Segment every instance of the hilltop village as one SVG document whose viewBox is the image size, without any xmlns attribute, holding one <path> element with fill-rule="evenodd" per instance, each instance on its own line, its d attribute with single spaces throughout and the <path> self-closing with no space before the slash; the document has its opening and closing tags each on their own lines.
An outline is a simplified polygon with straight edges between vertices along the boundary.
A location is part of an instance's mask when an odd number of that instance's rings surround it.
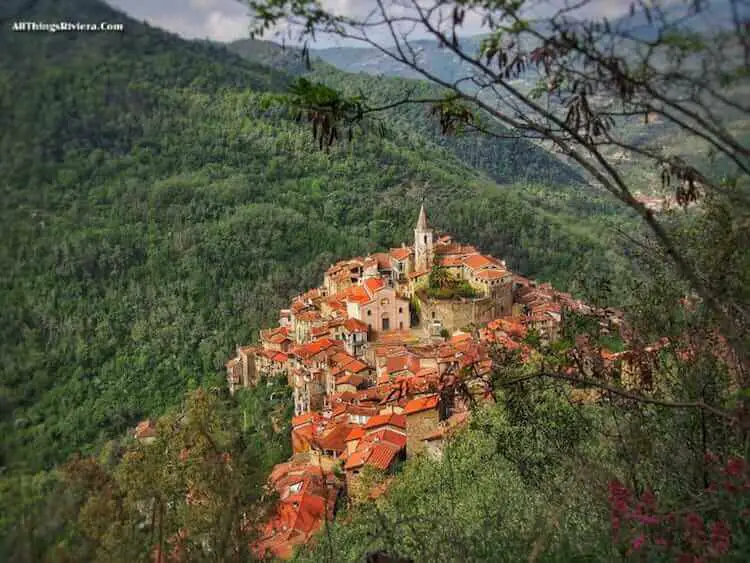
<svg viewBox="0 0 750 563">
<path fill-rule="evenodd" d="M 546 284 L 539 284 L 510 272 L 504 262 L 432 231 L 423 206 L 415 226 L 413 243 L 382 253 L 340 261 L 326 270 L 322 285 L 294 298 L 289 308 L 280 311 L 279 326 L 261 331 L 259 345 L 237 348 L 237 355 L 226 364 L 230 392 L 256 384 L 261 376 L 283 376 L 293 390 L 292 459 L 275 467 L 269 481 L 281 498 L 274 518 L 264 527 L 255 552 L 285 558 L 317 532 L 344 496 L 353 502 L 382 494 L 389 481 L 362 478 L 373 470 L 387 477 L 401 461 L 422 454 L 439 458 L 446 438 L 470 418 L 469 402 L 490 400 L 486 379 L 492 368 L 491 349 L 498 346 L 529 353 L 523 341 L 531 329 L 548 342 L 558 338 L 564 315 L 570 311 L 599 316 L 610 329 L 617 330 L 620 315 L 611 311 L 599 312 Z M 469 397 L 452 392 L 458 379 L 469 392 Z"/>
</svg>

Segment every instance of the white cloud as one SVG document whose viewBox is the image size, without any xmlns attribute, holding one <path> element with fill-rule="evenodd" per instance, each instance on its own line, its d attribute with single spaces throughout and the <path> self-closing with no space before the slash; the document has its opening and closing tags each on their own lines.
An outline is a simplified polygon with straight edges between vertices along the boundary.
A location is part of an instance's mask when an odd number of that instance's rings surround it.
<svg viewBox="0 0 750 563">
<path fill-rule="evenodd" d="M 205 25 L 208 37 L 215 40 L 222 41 L 232 41 L 238 39 L 248 37 L 249 21 L 247 17 L 243 18 L 234 16 L 229 16 L 219 11 L 212 11 L 208 17 Z"/>
<path fill-rule="evenodd" d="M 250 22 L 247 8 L 242 2 L 235 0 L 106 0 L 113 6 L 138 19 L 188 38 L 210 39 L 218 41 L 230 41 L 248 36 Z"/>
<path fill-rule="evenodd" d="M 137 19 L 143 20 L 188 38 L 208 38 L 219 41 L 229 41 L 248 36 L 250 23 L 247 5 L 242 0 L 106 0 L 112 5 Z M 337 14 L 364 17 L 376 6 L 374 0 L 323 0 L 323 5 Z M 586 16 L 617 16 L 627 11 L 629 4 L 628 0 L 592 0 L 586 8 Z M 480 17 L 468 14 L 462 32 L 467 35 L 481 32 Z M 531 0 L 529 1 L 548 10 L 551 6 L 560 5 L 567 0 Z M 316 46 L 326 46 L 340 43 L 332 38 L 321 38 Z"/>
</svg>

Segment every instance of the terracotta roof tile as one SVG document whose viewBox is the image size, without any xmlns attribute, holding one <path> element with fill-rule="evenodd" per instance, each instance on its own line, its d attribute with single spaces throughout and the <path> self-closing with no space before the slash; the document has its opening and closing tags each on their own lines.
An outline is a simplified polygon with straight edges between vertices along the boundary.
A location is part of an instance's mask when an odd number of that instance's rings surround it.
<svg viewBox="0 0 750 563">
<path fill-rule="evenodd" d="M 408 402 L 404 410 L 403 414 L 406 415 L 414 414 L 420 412 L 437 408 L 439 401 L 439 395 L 432 395 L 430 396 L 416 398 Z"/>
<path fill-rule="evenodd" d="M 341 424 L 337 424 L 323 435 L 317 438 L 317 442 L 321 449 L 328 450 L 332 450 L 338 452 L 343 452 L 346 447 L 346 442 L 350 433 L 354 426 L 346 422 Z"/>
<path fill-rule="evenodd" d="M 388 429 L 383 429 L 362 437 L 363 442 L 368 443 L 386 442 L 395 446 L 400 449 L 404 448 L 407 442 L 407 438 L 406 434 L 401 433 Z"/>
<path fill-rule="evenodd" d="M 294 348 L 293 351 L 297 356 L 304 358 L 309 358 L 334 345 L 334 341 L 328 338 L 322 338 L 315 341 Z"/>
<path fill-rule="evenodd" d="M 295 427 L 314 422 L 318 415 L 314 412 L 309 412 L 293 417 L 292 420 L 292 426 Z"/>
<path fill-rule="evenodd" d="M 390 413 L 388 414 L 378 415 L 370 418 L 365 426 L 366 429 L 376 428 L 381 426 L 390 425 L 404 429 L 406 428 L 406 417 L 402 414 L 394 414 Z"/>
<path fill-rule="evenodd" d="M 360 426 L 354 426 L 346 437 L 345 440 L 346 442 L 361 439 L 364 435 L 364 429 Z"/>
<path fill-rule="evenodd" d="M 404 247 L 400 248 L 390 249 L 390 256 L 398 261 L 402 261 L 407 260 L 411 253 L 412 253 L 412 249 L 408 247 Z"/>
<path fill-rule="evenodd" d="M 480 279 L 490 281 L 504 278 L 508 273 L 507 271 L 498 269 L 485 269 L 487 270 L 482 270 L 476 273 L 475 276 Z"/>
<path fill-rule="evenodd" d="M 487 257 L 480 254 L 476 254 L 464 258 L 463 262 L 466 266 L 472 270 L 478 270 L 478 269 L 496 266 L 496 263 Z"/>
<path fill-rule="evenodd" d="M 357 319 L 353 318 L 348 318 L 343 324 L 345 330 L 351 333 L 364 333 L 368 332 L 367 324 Z"/>
<path fill-rule="evenodd" d="M 385 287 L 385 280 L 379 277 L 377 278 L 371 277 L 364 280 L 363 285 L 369 295 L 372 296 L 379 291 Z"/>
<path fill-rule="evenodd" d="M 448 256 L 442 256 L 438 258 L 438 265 L 445 267 L 453 267 L 462 266 L 464 262 L 462 256 L 447 255 Z"/>
<path fill-rule="evenodd" d="M 361 286 L 353 286 L 347 293 L 346 300 L 362 304 L 367 303 L 372 300 L 370 296 L 365 289 Z"/>
<path fill-rule="evenodd" d="M 356 450 L 347 456 L 345 465 L 345 469 L 353 469 L 361 466 L 365 464 L 371 452 L 370 447 L 364 447 L 366 448 Z"/>
<path fill-rule="evenodd" d="M 399 451 L 398 447 L 385 443 L 378 443 L 372 446 L 371 453 L 367 460 L 366 464 L 381 470 L 387 470 L 391 465 L 395 459 Z"/>
</svg>

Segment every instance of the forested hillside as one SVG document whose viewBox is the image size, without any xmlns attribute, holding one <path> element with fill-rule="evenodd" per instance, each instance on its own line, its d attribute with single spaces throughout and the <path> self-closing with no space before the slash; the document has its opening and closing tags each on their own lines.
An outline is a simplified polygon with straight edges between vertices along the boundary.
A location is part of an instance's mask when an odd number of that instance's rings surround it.
<svg viewBox="0 0 750 563">
<path fill-rule="evenodd" d="M 3 298 L 2 328 L 4 464 L 36 470 L 62 460 L 74 449 L 85 448 L 175 401 L 185 389 L 217 374 L 232 346 L 250 341 L 256 328 L 268 322 L 291 294 L 313 284 L 331 260 L 406 240 L 424 184 L 436 224 L 503 257 L 524 273 L 570 281 L 598 255 L 607 263 L 597 238 L 574 216 L 591 211 L 572 209 L 562 199 L 543 211 L 532 200 L 546 193 L 529 186 L 528 197 L 497 189 L 491 181 L 430 144 L 362 137 L 327 154 L 315 150 L 308 130 L 263 105 L 263 93 L 285 88 L 285 76 L 252 65 L 218 48 L 186 42 L 130 21 L 124 34 L 3 36 L 2 58 Z M 63 15 L 69 10 L 115 21 L 124 18 L 93 2 L 38 3 L 39 13 Z"/>
<path fill-rule="evenodd" d="M 4 205 L 0 210 L 0 416 L 3 507 L 9 507 L 1 526 L 11 526 L 45 479 L 42 473 L 76 452 L 91 453 L 141 420 L 180 402 L 186 390 L 223 380 L 223 364 L 236 345 L 252 342 L 259 327 L 269 325 L 290 296 L 319 282 L 322 271 L 335 260 L 408 241 L 422 196 L 437 227 L 504 259 L 515 269 L 581 292 L 591 290 L 590 280 L 616 275 L 619 254 L 605 249 L 610 224 L 629 220 L 613 215 L 610 204 L 572 189 L 522 181 L 521 169 L 531 164 L 541 170 L 554 165 L 540 152 L 522 164 L 513 150 L 488 154 L 475 170 L 451 151 L 420 135 L 423 125 L 408 133 L 396 122 L 389 137 L 362 135 L 327 152 L 316 150 L 310 130 L 274 103 L 274 94 L 285 92 L 292 78 L 207 43 L 186 41 L 136 22 L 94 0 L 38 1 L 3 4 L 1 18 L 126 22 L 124 33 L 0 34 L 0 180 Z M 19 485 L 32 472 L 38 475 L 32 485 Z"/>
<path fill-rule="evenodd" d="M 550 188 L 550 193 L 569 187 L 568 194 L 590 202 L 595 194 L 589 189 L 581 189 L 582 177 L 577 171 L 543 149 L 522 138 L 493 138 L 474 132 L 449 136 L 443 135 L 437 119 L 432 118 L 421 104 L 404 103 L 382 113 L 392 128 L 401 135 L 411 137 L 412 142 L 430 141 L 453 153 L 466 165 L 484 171 L 499 184 L 510 184 L 518 182 L 541 182 Z M 373 107 L 392 105 L 396 100 L 415 99 L 439 99 L 446 94 L 441 88 L 406 75 L 400 76 L 377 76 L 363 71 L 345 72 L 338 68 L 351 68 L 332 61 L 330 65 L 322 59 L 311 56 L 309 68 L 304 64 L 301 49 L 284 48 L 271 42 L 255 40 L 239 40 L 228 45 L 229 49 L 249 60 L 276 68 L 281 68 L 292 74 L 325 84 L 349 96 L 364 96 Z M 317 55 L 323 51 L 311 51 Z"/>
<path fill-rule="evenodd" d="M 434 227 L 508 262 L 509 268 L 600 304 L 623 304 L 641 344 L 695 334 L 685 353 L 663 356 L 652 370 L 664 388 L 648 391 L 646 401 L 602 389 L 595 405 L 568 381 L 543 379 L 515 353 L 502 356 L 492 377 L 494 405 L 478 409 L 439 462 L 408 461 L 379 502 L 343 509 L 321 538 L 297 555 L 301 560 L 358 560 L 376 548 L 419 560 L 611 560 L 633 555 L 646 540 L 659 553 L 661 536 L 648 527 L 657 513 L 687 515 L 686 530 L 663 519 L 663 532 L 687 554 L 728 554 L 727 521 L 732 525 L 732 561 L 743 561 L 748 548 L 746 476 L 737 469 L 746 440 L 733 422 L 738 393 L 725 366 L 714 357 L 712 317 L 688 298 L 689 290 L 639 230 L 639 224 L 557 159 L 526 141 L 466 137 L 442 138 L 422 107 L 402 105 L 383 115 L 386 135 L 361 132 L 322 151 L 313 140 L 311 126 L 280 101 L 299 75 L 386 104 L 410 87 L 423 96 L 441 92 L 406 78 L 383 79 L 315 64 L 312 69 L 265 42 L 243 42 L 227 48 L 206 42 L 190 42 L 128 18 L 97 0 L 11 0 L 0 4 L 0 20 L 124 22 L 124 33 L 0 33 L 0 433 L 0 561 L 145 561 L 189 528 L 192 542 L 217 560 L 232 560 L 233 542 L 246 550 L 269 500 L 261 487 L 271 467 L 290 455 L 291 398 L 283 378 L 227 396 L 224 365 L 237 345 L 254 342 L 260 327 L 272 326 L 291 296 L 319 284 L 323 272 L 333 261 L 408 242 L 422 200 Z M 715 293 L 747 302 L 747 221 L 742 207 L 716 197 L 695 213 L 670 214 L 663 222 Z M 542 346 L 537 334 L 528 339 L 543 369 L 561 371 L 580 337 L 603 336 L 575 317 L 565 321 L 560 342 Z M 164 415 L 155 447 L 147 453 L 128 431 L 145 418 Z M 202 489 L 204 502 L 190 503 L 195 488 Z M 715 483 L 727 490 L 718 499 Z"/>
</svg>

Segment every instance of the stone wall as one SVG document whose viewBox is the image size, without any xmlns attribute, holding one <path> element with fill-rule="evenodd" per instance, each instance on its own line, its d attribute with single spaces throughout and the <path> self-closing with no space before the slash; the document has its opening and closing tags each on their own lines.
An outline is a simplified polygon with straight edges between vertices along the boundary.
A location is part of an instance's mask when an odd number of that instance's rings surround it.
<svg viewBox="0 0 750 563">
<path fill-rule="evenodd" d="M 425 444 L 422 439 L 438 428 L 439 416 L 438 410 L 434 408 L 407 415 L 406 420 L 407 441 L 406 450 L 407 457 L 410 458 L 424 450 Z"/>
<path fill-rule="evenodd" d="M 417 297 L 419 302 L 420 320 L 421 327 L 428 331 L 435 321 L 439 321 L 442 327 L 452 332 L 462 329 L 472 324 L 482 324 L 510 313 L 509 308 L 502 311 L 501 302 L 491 297 L 476 299 L 448 300 L 440 300 L 427 298 L 423 292 L 418 292 Z"/>
</svg>

